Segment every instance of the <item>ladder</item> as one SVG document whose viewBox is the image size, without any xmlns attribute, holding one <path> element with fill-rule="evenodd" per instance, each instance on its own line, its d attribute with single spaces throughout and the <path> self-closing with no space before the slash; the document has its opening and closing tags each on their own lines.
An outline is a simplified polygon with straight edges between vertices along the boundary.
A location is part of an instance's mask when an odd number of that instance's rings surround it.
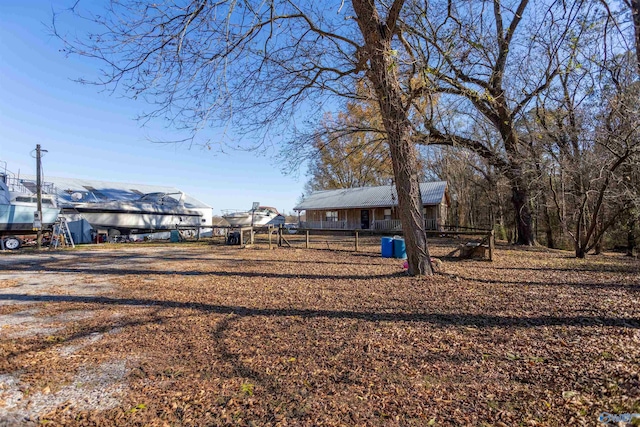
<svg viewBox="0 0 640 427">
<path fill-rule="evenodd" d="M 68 226 L 67 220 L 65 217 L 59 216 L 54 224 L 52 234 L 51 241 L 49 249 L 54 248 L 70 246 L 70 247 L 75 248 L 74 241 Z"/>
</svg>

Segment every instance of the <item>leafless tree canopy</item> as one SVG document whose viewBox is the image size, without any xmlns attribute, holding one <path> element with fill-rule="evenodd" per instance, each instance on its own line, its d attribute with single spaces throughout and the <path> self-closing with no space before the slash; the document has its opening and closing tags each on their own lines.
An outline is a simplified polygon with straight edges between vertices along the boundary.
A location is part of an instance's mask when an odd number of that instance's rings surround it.
<svg viewBox="0 0 640 427">
<path fill-rule="evenodd" d="M 349 15 L 354 15 L 349 6 L 336 2 L 294 2 L 282 0 L 257 2 L 215 1 L 150 2 L 141 0 L 110 1 L 108 10 L 99 12 L 81 9 L 93 6 L 79 1 L 73 10 L 76 15 L 89 21 L 93 34 L 71 40 L 63 28 L 53 26 L 64 42 L 67 53 L 98 59 L 103 64 L 99 81 L 83 82 L 99 84 L 134 98 L 142 97 L 154 108 L 143 117 L 168 119 L 170 126 L 185 130 L 192 137 L 209 126 L 232 125 L 234 135 L 257 131 L 264 135 L 266 129 L 290 123 L 295 109 L 304 103 L 305 112 L 312 115 L 333 95 L 349 96 L 354 90 L 353 78 L 357 66 L 355 58 L 361 37 Z"/>
<path fill-rule="evenodd" d="M 369 133 L 369 141 L 385 141 L 392 166 L 412 274 L 429 274 L 431 270 L 422 222 L 418 178 L 421 166 L 415 145 L 442 145 L 469 151 L 473 173 L 462 181 L 469 182 L 480 176 L 491 184 L 483 190 L 491 209 L 490 220 L 506 222 L 506 211 L 498 196 L 487 193 L 488 187 L 508 185 L 516 242 L 523 244 L 535 244 L 538 224 L 545 224 L 547 243 L 552 242 L 558 228 L 573 239 L 578 257 L 598 243 L 607 228 L 627 215 L 634 225 L 638 214 L 633 212 L 633 165 L 637 164 L 638 138 L 635 99 L 639 62 L 620 59 L 640 56 L 638 1 L 561 0 L 394 0 L 390 2 L 362 0 L 318 2 L 289 0 L 239 1 L 190 0 L 152 3 L 141 0 L 111 0 L 104 11 L 79 1 L 71 11 L 87 22 L 90 34 L 73 39 L 54 22 L 54 30 L 70 53 L 95 59 L 103 65 L 101 79 L 91 82 L 132 97 L 145 99 L 153 108 L 142 119 L 164 118 L 171 128 L 183 130 L 189 142 L 201 134 L 208 143 L 218 142 L 208 137 L 207 127 L 226 127 L 228 138 L 245 137 L 244 148 L 262 144 L 268 136 L 293 141 L 288 147 L 299 154 L 318 140 L 317 128 L 306 128 L 308 123 L 318 123 L 326 111 L 346 106 L 346 102 L 373 101 L 381 120 L 373 128 L 347 120 L 345 129 L 333 129 L 333 135 Z M 364 80 L 369 91 L 357 90 Z"/>
<path fill-rule="evenodd" d="M 481 179 L 490 185 L 496 185 L 495 195 L 501 191 L 491 173 L 503 170 L 513 186 L 513 177 L 509 175 L 509 167 L 517 164 L 521 180 L 518 186 L 527 190 L 526 207 L 530 211 L 533 236 L 542 236 L 548 246 L 575 247 L 576 255 L 582 257 L 591 249 L 599 250 L 606 232 L 628 227 L 629 242 L 635 242 L 634 232 L 637 222 L 637 180 L 632 171 L 638 160 L 638 116 L 633 101 L 638 79 L 637 70 L 629 50 L 628 36 L 618 15 L 596 3 L 585 2 L 567 25 L 565 40 L 551 51 L 538 50 L 536 54 L 524 49 L 525 56 L 517 56 L 519 62 L 528 66 L 505 74 L 505 87 L 513 89 L 521 86 L 526 104 L 519 108 L 517 92 L 505 91 L 505 99 L 510 99 L 511 110 L 520 112 L 513 117 L 510 149 L 497 121 L 485 120 L 492 116 L 486 105 L 475 105 L 464 90 L 452 97 L 442 97 L 434 113 L 432 138 L 440 129 L 440 142 L 474 149 L 487 162 L 488 172 Z M 527 84 L 520 75 L 547 75 L 545 68 L 549 63 L 554 66 L 553 76 L 530 97 L 525 96 Z M 490 212 L 503 212 L 503 202 L 482 194 Z M 465 85 L 451 77 L 450 81 L 475 96 L 479 86 Z M 501 214 L 497 217 L 490 215 L 490 221 L 501 229 L 505 221 Z M 464 114 L 471 116 L 474 120 L 460 120 Z M 447 94 L 456 91 L 443 87 Z M 532 43 L 536 38 L 532 37 L 525 42 Z M 488 102 L 489 106 L 501 103 Z"/>
<path fill-rule="evenodd" d="M 155 107 L 146 118 L 165 117 L 173 127 L 186 130 L 192 138 L 200 130 L 210 125 L 229 124 L 234 134 L 268 135 L 274 128 L 281 132 L 293 121 L 294 113 L 317 114 L 323 103 L 335 96 L 355 97 L 355 79 L 366 77 L 373 87 L 387 137 L 399 199 L 400 216 L 404 227 L 411 275 L 432 273 L 425 235 L 417 174 L 417 154 L 411 139 L 410 107 L 403 92 L 403 82 L 407 76 L 396 57 L 395 44 L 399 43 L 401 16 L 406 7 L 404 0 L 396 0 L 391 4 L 366 0 L 352 0 L 350 4 L 343 2 L 301 2 L 290 0 L 251 2 L 192 0 L 176 4 L 171 2 L 150 3 L 139 0 L 112 0 L 104 14 L 83 14 L 76 5 L 75 11 L 98 28 L 91 35 L 70 41 L 61 31 L 57 31 L 70 53 L 97 59 L 106 66 L 100 84 L 121 89 L 130 96 L 143 97 Z"/>
</svg>

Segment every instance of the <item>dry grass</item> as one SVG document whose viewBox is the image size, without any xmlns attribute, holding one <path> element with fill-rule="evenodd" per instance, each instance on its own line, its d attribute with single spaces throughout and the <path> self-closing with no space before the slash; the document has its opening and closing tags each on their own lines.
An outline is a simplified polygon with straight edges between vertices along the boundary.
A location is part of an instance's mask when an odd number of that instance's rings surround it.
<svg viewBox="0 0 640 427">
<path fill-rule="evenodd" d="M 640 266 L 638 261 L 613 255 L 576 260 L 566 252 L 499 248 L 495 262 L 471 261 L 445 262 L 445 273 L 429 278 L 405 277 L 400 260 L 380 258 L 375 240 L 361 252 L 293 249 L 267 250 L 263 244 L 250 249 L 200 245 L 122 245 L 95 251 L 86 250 L 0 258 L 0 276 L 11 279 L 11 287 L 0 286 L 0 314 L 15 321 L 0 324 L 0 421 L 57 425 L 172 425 L 313 426 L 538 425 L 543 426 L 596 425 L 599 413 L 640 413 Z M 433 254 L 443 256 L 452 247 L 434 244 Z M 24 283 L 39 287 L 32 293 Z"/>
</svg>

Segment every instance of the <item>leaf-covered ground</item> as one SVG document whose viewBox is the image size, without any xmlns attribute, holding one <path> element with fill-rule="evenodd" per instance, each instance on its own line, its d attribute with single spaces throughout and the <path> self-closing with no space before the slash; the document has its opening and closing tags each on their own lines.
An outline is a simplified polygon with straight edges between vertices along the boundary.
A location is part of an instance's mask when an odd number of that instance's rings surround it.
<svg viewBox="0 0 640 427">
<path fill-rule="evenodd" d="M 199 426 L 233 425 L 248 426 L 517 426 L 597 425 L 600 413 L 640 413 L 640 263 L 615 254 L 576 260 L 568 252 L 498 248 L 495 261 L 444 261 L 444 273 L 428 278 L 407 278 L 399 260 L 381 258 L 375 241 L 361 252 L 287 248 L 269 251 L 264 243 L 248 249 L 211 245 L 119 245 L 100 249 L 0 256 L 0 384 L 0 424 Z M 431 252 L 440 257 L 452 249 L 434 244 Z"/>
</svg>

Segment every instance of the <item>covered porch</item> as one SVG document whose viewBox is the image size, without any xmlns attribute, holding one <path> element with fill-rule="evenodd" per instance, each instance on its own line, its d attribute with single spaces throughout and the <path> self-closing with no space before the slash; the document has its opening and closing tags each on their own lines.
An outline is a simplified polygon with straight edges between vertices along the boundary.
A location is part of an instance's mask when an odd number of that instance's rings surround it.
<svg viewBox="0 0 640 427">
<path fill-rule="evenodd" d="M 397 216 L 395 209 L 385 208 L 373 208 L 369 209 L 320 210 L 306 211 L 306 221 L 300 221 L 300 228 L 316 229 L 339 230 L 366 230 L 389 231 L 402 231 L 401 221 Z M 439 210 L 437 206 L 425 206 L 424 211 L 425 219 L 425 230 L 436 231 L 442 230 L 444 224 L 439 215 Z"/>
</svg>

